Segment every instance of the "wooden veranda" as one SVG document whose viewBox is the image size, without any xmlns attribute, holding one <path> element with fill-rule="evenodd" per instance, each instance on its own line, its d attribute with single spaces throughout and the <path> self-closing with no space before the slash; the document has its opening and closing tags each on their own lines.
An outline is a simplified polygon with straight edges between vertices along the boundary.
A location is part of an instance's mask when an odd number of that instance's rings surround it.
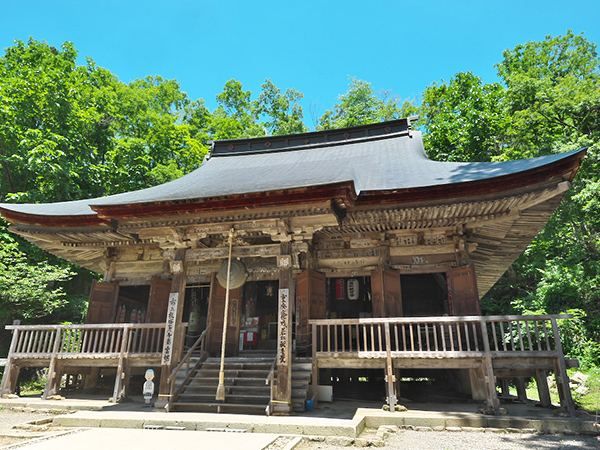
<svg viewBox="0 0 600 450">
<path fill-rule="evenodd" d="M 541 405 L 550 406 L 550 394 L 546 376 L 549 370 L 555 374 L 561 405 L 567 408 L 570 414 L 574 416 L 574 405 L 569 388 L 569 379 L 566 371 L 569 361 L 564 358 L 557 320 L 570 319 L 572 315 L 558 315 L 516 316 L 481 316 L 360 319 L 311 320 L 313 368 L 313 380 L 318 380 L 318 370 L 324 368 L 380 368 L 385 370 L 387 401 L 392 411 L 400 392 L 398 371 L 404 369 L 468 369 L 471 374 L 473 396 L 483 396 L 495 414 L 499 414 L 499 403 L 496 388 L 497 380 L 505 378 L 517 379 L 517 387 L 524 396 L 524 378 L 536 378 Z M 483 382 L 485 392 L 477 392 L 477 379 Z"/>
<path fill-rule="evenodd" d="M 99 367 L 113 367 L 117 369 L 112 399 L 116 400 L 125 395 L 131 369 L 135 367 L 160 367 L 162 354 L 165 329 L 165 323 L 143 324 L 126 324 L 62 325 L 12 325 L 5 328 L 14 331 L 0 390 L 0 394 L 11 393 L 15 391 L 20 369 L 24 367 L 48 367 L 49 371 L 42 399 L 59 392 L 62 374 L 88 374 Z"/>
</svg>

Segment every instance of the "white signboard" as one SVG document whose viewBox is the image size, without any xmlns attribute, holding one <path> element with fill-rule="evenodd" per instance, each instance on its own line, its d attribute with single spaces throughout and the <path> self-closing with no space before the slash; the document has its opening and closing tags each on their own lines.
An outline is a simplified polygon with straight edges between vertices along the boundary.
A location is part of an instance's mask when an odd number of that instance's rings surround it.
<svg viewBox="0 0 600 450">
<path fill-rule="evenodd" d="M 162 357 L 162 365 L 170 365 L 171 363 L 172 354 L 174 339 L 174 334 L 176 317 L 179 293 L 170 293 L 167 312 L 166 324 Z"/>
</svg>

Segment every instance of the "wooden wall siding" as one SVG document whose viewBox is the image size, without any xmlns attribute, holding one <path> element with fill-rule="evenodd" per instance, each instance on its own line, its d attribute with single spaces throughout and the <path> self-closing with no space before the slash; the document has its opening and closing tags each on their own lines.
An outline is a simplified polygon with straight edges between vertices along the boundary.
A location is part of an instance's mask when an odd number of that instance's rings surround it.
<svg viewBox="0 0 600 450">
<path fill-rule="evenodd" d="M 162 279 L 154 277 L 151 281 L 146 318 L 146 322 L 151 323 L 161 323 L 166 322 L 166 316 L 168 307 L 169 295 L 171 291 L 171 279 Z"/>
<path fill-rule="evenodd" d="M 220 354 L 222 338 L 225 299 L 226 291 L 218 282 L 216 278 L 216 273 L 212 275 L 211 285 L 208 309 L 207 327 L 210 327 L 207 339 L 207 350 L 212 354 Z M 227 335 L 226 344 L 226 354 L 229 356 L 237 354 L 240 328 L 240 319 L 242 304 L 242 288 L 230 290 L 229 297 L 229 305 Z"/>
<path fill-rule="evenodd" d="M 299 352 L 307 352 L 312 341 L 309 325 L 309 319 L 324 319 L 326 316 L 326 278 L 324 274 L 312 270 L 308 270 L 299 274 L 296 279 L 296 302 L 297 306 L 296 319 L 296 346 Z"/>
<path fill-rule="evenodd" d="M 388 317 L 398 317 L 403 315 L 402 308 L 402 299 L 401 290 L 400 273 L 392 269 L 384 269 L 380 268 L 371 273 L 371 287 L 372 297 L 373 317 L 379 318 Z"/>
<path fill-rule="evenodd" d="M 451 292 L 449 309 L 451 310 L 451 315 L 458 316 L 463 316 L 472 315 L 477 316 L 481 314 L 475 269 L 473 265 L 451 268 L 448 273 L 449 285 Z"/>
<path fill-rule="evenodd" d="M 119 284 L 116 282 L 100 282 L 93 280 L 89 302 L 88 310 L 85 322 L 87 324 L 95 324 L 110 323 L 114 322 L 116 307 L 116 301 L 118 296 Z"/>
</svg>

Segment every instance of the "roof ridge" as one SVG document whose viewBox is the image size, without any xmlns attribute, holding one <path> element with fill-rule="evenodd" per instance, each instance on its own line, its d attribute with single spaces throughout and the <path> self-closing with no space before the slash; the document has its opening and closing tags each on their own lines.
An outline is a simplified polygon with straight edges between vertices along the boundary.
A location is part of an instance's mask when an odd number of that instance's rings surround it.
<svg viewBox="0 0 600 450">
<path fill-rule="evenodd" d="M 408 134 L 410 136 L 412 131 L 411 122 L 417 119 L 417 115 L 396 120 L 344 128 L 323 130 L 305 133 L 279 136 L 267 136 L 239 139 L 219 140 L 213 141 L 207 159 L 217 156 L 231 156 L 243 154 L 271 153 L 280 151 L 299 150 L 308 148 L 332 146 L 381 139 Z"/>
</svg>

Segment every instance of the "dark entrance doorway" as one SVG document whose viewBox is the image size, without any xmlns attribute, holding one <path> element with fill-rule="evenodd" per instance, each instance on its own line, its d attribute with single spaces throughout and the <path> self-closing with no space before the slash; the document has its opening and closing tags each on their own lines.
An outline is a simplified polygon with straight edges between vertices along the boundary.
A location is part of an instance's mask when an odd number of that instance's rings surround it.
<svg viewBox="0 0 600 450">
<path fill-rule="evenodd" d="M 446 278 L 444 273 L 429 273 L 427 274 L 401 275 L 401 284 L 403 308 L 403 315 L 409 317 L 437 316 L 441 316 L 448 313 L 447 298 L 447 287 Z"/>
<path fill-rule="evenodd" d="M 328 318 L 333 319 L 372 317 L 372 311 L 371 278 L 367 276 L 360 277 L 338 278 L 327 278 L 327 292 Z"/>
</svg>

